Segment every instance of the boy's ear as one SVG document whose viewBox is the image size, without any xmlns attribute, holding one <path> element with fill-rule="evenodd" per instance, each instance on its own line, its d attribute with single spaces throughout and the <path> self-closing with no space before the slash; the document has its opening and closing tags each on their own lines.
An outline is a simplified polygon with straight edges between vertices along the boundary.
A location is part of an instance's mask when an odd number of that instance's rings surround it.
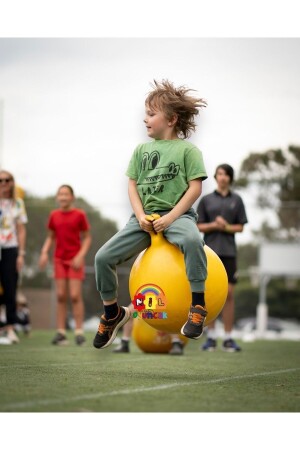
<svg viewBox="0 0 300 450">
<path fill-rule="evenodd" d="M 174 114 L 171 119 L 170 119 L 168 123 L 170 127 L 171 126 L 174 126 L 176 123 L 178 119 L 178 115 L 176 114 Z"/>
</svg>

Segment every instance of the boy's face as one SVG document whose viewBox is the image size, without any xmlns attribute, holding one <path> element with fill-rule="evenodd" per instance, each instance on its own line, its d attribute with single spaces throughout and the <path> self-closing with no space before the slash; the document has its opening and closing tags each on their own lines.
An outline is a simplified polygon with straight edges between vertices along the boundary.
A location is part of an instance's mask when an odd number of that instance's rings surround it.
<svg viewBox="0 0 300 450">
<path fill-rule="evenodd" d="M 165 115 L 161 110 L 151 108 L 149 105 L 146 105 L 144 123 L 146 124 L 147 132 L 148 136 L 154 139 L 170 139 L 170 133 L 172 133 L 174 126 L 171 121 L 168 120 Z"/>
<path fill-rule="evenodd" d="M 220 168 L 219 168 L 216 173 L 215 179 L 216 179 L 217 184 L 220 189 L 229 188 L 231 184 L 231 180 L 229 176 L 230 175 L 227 175 L 224 169 Z"/>
</svg>

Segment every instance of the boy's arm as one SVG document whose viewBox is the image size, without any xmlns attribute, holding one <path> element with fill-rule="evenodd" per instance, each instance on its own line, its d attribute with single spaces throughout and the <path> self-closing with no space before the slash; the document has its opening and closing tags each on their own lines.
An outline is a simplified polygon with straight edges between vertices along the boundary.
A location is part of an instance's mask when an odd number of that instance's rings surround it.
<svg viewBox="0 0 300 450">
<path fill-rule="evenodd" d="M 140 225 L 140 226 L 144 231 L 149 232 L 153 231 L 153 228 L 152 223 L 147 220 L 146 217 L 140 197 L 138 193 L 136 185 L 136 181 L 132 179 L 129 179 L 128 188 L 128 193 L 130 202 L 134 213 Z"/>
<path fill-rule="evenodd" d="M 54 231 L 50 230 L 49 229 L 48 235 L 42 247 L 39 262 L 39 266 L 42 270 L 45 267 L 48 262 L 48 253 L 53 245 L 55 236 L 54 235 Z"/>
<path fill-rule="evenodd" d="M 192 206 L 202 193 L 202 179 L 198 178 L 188 182 L 189 186 L 187 190 L 181 199 L 169 213 L 161 217 L 153 222 L 153 227 L 156 232 L 161 232 L 177 219 L 179 217 L 191 208 Z"/>
<path fill-rule="evenodd" d="M 243 230 L 243 224 L 230 224 L 221 216 L 217 216 L 215 220 L 216 221 L 205 223 L 199 223 L 197 224 L 199 231 L 200 231 L 207 234 L 214 231 L 222 231 L 224 232 L 233 234 L 237 232 L 242 232 Z"/>
</svg>

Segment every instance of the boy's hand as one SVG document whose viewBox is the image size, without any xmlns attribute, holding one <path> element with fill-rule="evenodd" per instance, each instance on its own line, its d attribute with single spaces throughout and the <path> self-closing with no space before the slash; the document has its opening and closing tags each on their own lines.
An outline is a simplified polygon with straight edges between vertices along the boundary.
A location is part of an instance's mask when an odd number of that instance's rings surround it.
<svg viewBox="0 0 300 450">
<path fill-rule="evenodd" d="M 224 230 L 225 228 L 228 224 L 226 220 L 221 216 L 217 216 L 215 220 L 217 228 L 220 230 Z"/>
<path fill-rule="evenodd" d="M 142 230 L 146 231 L 144 232 L 149 232 L 153 231 L 153 228 L 152 221 L 149 221 L 149 217 L 151 216 L 144 215 L 139 218 L 139 224 Z M 148 220 L 147 218 L 148 216 Z"/>
<path fill-rule="evenodd" d="M 170 215 L 171 214 L 167 214 L 163 216 L 158 218 L 153 221 L 153 227 L 156 233 L 157 232 L 162 232 L 174 221 Z"/>
</svg>

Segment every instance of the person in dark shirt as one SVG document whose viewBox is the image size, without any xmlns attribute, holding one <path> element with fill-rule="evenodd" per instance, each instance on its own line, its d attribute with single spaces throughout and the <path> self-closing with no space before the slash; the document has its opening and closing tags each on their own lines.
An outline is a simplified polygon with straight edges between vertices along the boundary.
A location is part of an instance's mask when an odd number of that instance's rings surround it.
<svg viewBox="0 0 300 450">
<path fill-rule="evenodd" d="M 223 349 L 230 352 L 240 351 L 241 349 L 232 338 L 232 331 L 234 323 L 234 287 L 237 282 L 237 249 L 235 239 L 235 233 L 242 232 L 245 224 L 248 222 L 244 204 L 242 199 L 237 193 L 233 192 L 231 188 L 234 178 L 234 170 L 229 164 L 221 164 L 216 169 L 214 177 L 217 183 L 217 189 L 213 192 L 201 198 L 197 208 L 198 218 L 198 228 L 204 235 L 204 242 L 208 246 L 219 256 L 225 268 L 228 278 L 228 295 L 222 313 L 222 317 L 225 335 L 224 336 Z M 215 328 L 215 322 L 211 322 L 208 326 L 207 340 L 201 348 L 206 351 L 212 351 L 216 349 L 217 344 Z"/>
</svg>

